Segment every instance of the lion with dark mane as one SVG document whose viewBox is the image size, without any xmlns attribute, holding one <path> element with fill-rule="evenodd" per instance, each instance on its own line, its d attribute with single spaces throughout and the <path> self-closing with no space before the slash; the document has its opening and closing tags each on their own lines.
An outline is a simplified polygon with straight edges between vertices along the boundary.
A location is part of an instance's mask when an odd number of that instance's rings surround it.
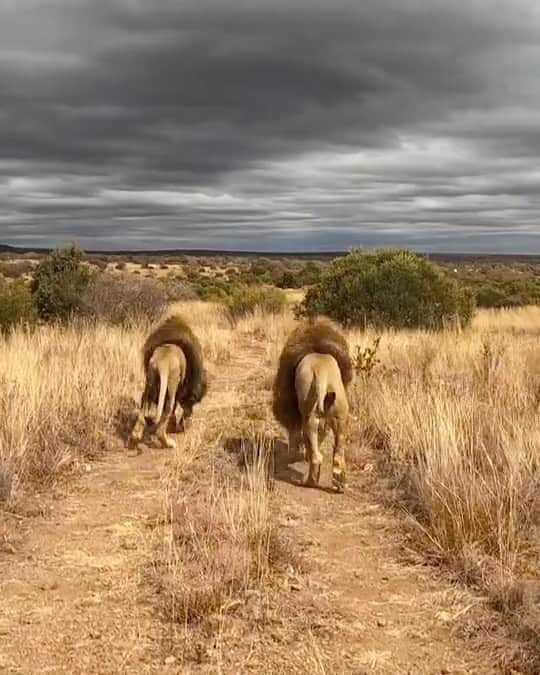
<svg viewBox="0 0 540 675">
<path fill-rule="evenodd" d="M 167 436 L 167 432 L 184 428 L 184 421 L 191 417 L 194 405 L 200 402 L 207 393 L 207 375 L 204 367 L 202 349 L 199 341 L 185 320 L 179 314 L 173 314 L 160 322 L 146 339 L 142 351 L 145 379 L 145 386 L 142 397 L 139 413 L 130 437 L 130 445 L 137 445 L 142 439 L 146 424 L 156 426 L 155 432 L 163 447 L 174 447 L 173 441 Z M 180 421 L 176 422 L 178 416 Z"/>
<path fill-rule="evenodd" d="M 331 427 L 334 437 L 333 470 L 333 484 L 340 492 L 345 486 L 345 463 L 343 441 L 349 411 L 347 389 L 353 379 L 353 366 L 346 339 L 334 323 L 326 319 L 319 318 L 309 320 L 295 329 L 289 336 L 282 350 L 273 387 L 273 412 L 278 422 L 289 432 L 289 456 L 295 457 L 303 440 L 309 464 L 308 485 L 318 485 L 322 458 L 319 448 L 325 437 L 327 426 Z"/>
</svg>

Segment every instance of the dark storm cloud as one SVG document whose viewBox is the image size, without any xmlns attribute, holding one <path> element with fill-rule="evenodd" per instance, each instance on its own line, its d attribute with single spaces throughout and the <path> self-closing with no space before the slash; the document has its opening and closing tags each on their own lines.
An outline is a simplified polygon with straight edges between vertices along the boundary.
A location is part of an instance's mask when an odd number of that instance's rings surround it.
<svg viewBox="0 0 540 675">
<path fill-rule="evenodd" d="M 75 237 L 89 247 L 201 246 L 220 248 L 345 248 L 352 244 L 405 244 L 421 248 L 527 251 L 540 246 L 538 183 L 540 176 L 540 125 L 537 114 L 540 97 L 540 16 L 534 0 L 483 1 L 357 0 L 272 2 L 230 0 L 189 2 L 128 0 L 14 0 L 3 4 L 0 38 L 0 229 L 2 241 L 47 245 Z"/>
</svg>

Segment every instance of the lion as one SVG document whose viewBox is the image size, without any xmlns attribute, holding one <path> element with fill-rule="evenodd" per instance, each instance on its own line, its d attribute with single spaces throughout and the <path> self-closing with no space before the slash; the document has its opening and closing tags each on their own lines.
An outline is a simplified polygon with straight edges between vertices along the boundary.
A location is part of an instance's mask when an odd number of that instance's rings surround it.
<svg viewBox="0 0 540 675">
<path fill-rule="evenodd" d="M 207 377 L 204 365 L 201 345 L 186 321 L 179 314 L 174 314 L 161 321 L 146 339 L 142 352 L 145 377 L 145 386 L 141 400 L 140 409 L 129 439 L 130 448 L 136 446 L 142 439 L 146 425 L 155 425 L 155 435 L 164 447 L 176 447 L 174 442 L 167 433 L 185 429 L 185 422 L 191 418 L 194 405 L 203 399 L 207 391 Z"/>
<path fill-rule="evenodd" d="M 346 469 L 343 443 L 349 414 L 347 390 L 353 379 L 353 366 L 347 341 L 335 324 L 327 319 L 311 319 L 296 328 L 289 336 L 282 350 L 273 387 L 273 413 L 279 423 L 287 430 L 289 437 L 289 458 L 297 457 L 302 441 L 306 449 L 306 458 L 309 464 L 309 470 L 305 485 L 315 486 L 319 484 L 322 455 L 319 448 L 325 437 L 328 425 L 332 430 L 334 438 L 332 482 L 335 489 L 341 492 L 346 488 Z"/>
</svg>

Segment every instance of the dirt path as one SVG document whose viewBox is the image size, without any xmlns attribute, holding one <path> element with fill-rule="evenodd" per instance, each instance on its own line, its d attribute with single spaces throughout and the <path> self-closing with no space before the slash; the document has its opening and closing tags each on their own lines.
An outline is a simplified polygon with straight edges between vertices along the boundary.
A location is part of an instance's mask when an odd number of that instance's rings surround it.
<svg viewBox="0 0 540 675">
<path fill-rule="evenodd" d="M 310 568 L 306 575 L 306 584 L 298 591 L 300 609 L 303 595 L 306 603 L 319 608 L 323 620 L 315 624 L 315 633 L 326 672 L 361 673 L 423 674 L 496 673 L 486 662 L 485 655 L 479 654 L 455 634 L 461 619 L 476 600 L 462 590 L 451 586 L 435 576 L 433 570 L 400 562 L 399 536 L 395 519 L 369 497 L 369 493 L 361 487 L 361 477 L 353 477 L 348 493 L 342 496 L 320 490 L 304 489 L 285 483 L 279 485 L 279 495 L 296 537 L 306 545 L 304 555 Z M 322 484 L 331 485 L 330 467 L 322 478 Z M 339 670 L 334 670 L 331 664 L 339 664 Z"/>
<path fill-rule="evenodd" d="M 148 522 L 159 512 L 160 502 L 159 466 L 162 460 L 158 452 L 129 458 L 122 452 L 106 456 L 106 461 L 94 463 L 71 494 L 55 502 L 49 516 L 34 521 L 22 550 L 0 558 L 0 673 L 88 673 L 161 672 L 161 626 L 154 615 L 152 597 L 145 597 L 144 586 L 140 581 L 148 552 Z"/>
<path fill-rule="evenodd" d="M 153 538 L 161 535 L 153 525 L 162 512 L 163 489 L 160 474 L 170 454 L 150 451 L 133 458 L 118 450 L 91 465 L 80 481 L 58 500 L 53 501 L 47 515 L 29 520 L 24 542 L 10 553 L 0 553 L 0 673 L 176 673 L 193 671 L 170 662 L 165 646 L 168 628 L 159 618 L 153 588 L 144 581 L 153 550 Z M 452 633 L 457 615 L 467 610 L 468 597 L 437 580 L 431 571 L 399 564 L 395 536 L 397 523 L 370 498 L 358 476 L 345 496 L 300 488 L 284 480 L 275 483 L 284 525 L 292 539 L 304 545 L 309 568 L 293 591 L 294 601 L 281 609 L 297 627 L 305 627 L 317 655 L 315 669 L 300 657 L 297 667 L 285 655 L 282 662 L 291 664 L 290 670 L 272 670 L 264 663 L 264 650 L 284 650 L 269 634 L 262 634 L 258 648 L 241 672 L 430 673 L 494 673 L 482 664 L 483 659 Z M 204 424 L 205 412 L 231 404 L 263 353 L 254 348 L 227 367 L 227 376 L 217 376 L 207 400 L 199 409 L 195 424 Z M 292 641 L 286 649 L 295 650 L 299 646 Z"/>
</svg>

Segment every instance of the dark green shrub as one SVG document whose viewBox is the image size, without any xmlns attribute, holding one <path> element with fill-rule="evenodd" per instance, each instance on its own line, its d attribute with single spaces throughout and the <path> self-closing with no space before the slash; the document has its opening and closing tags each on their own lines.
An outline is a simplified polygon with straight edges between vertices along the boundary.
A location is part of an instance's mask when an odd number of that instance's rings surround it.
<svg viewBox="0 0 540 675">
<path fill-rule="evenodd" d="M 321 280 L 322 275 L 324 271 L 324 265 L 321 264 L 314 261 L 308 261 L 299 272 L 300 285 L 301 287 L 313 285 L 317 283 Z"/>
<path fill-rule="evenodd" d="M 258 310 L 264 313 L 273 314 L 278 314 L 283 312 L 286 306 L 286 296 L 283 291 L 274 287 L 250 286 L 237 286 L 231 288 L 228 295 L 224 301 L 224 304 L 228 311 L 230 318 L 234 321 L 253 313 Z"/>
<path fill-rule="evenodd" d="M 228 280 L 216 278 L 212 279 L 203 276 L 199 276 L 190 280 L 198 298 L 205 301 L 214 302 L 224 301 L 230 294 L 232 286 Z"/>
<path fill-rule="evenodd" d="M 496 308 L 504 306 L 508 297 L 500 288 L 492 286 L 480 286 L 475 292 L 477 306 L 487 308 Z"/>
<path fill-rule="evenodd" d="M 274 280 L 275 285 L 281 288 L 302 288 L 316 284 L 321 280 L 322 275 L 326 268 L 325 264 L 318 261 L 309 261 L 302 265 L 297 263 L 285 270 L 281 272 L 279 276 Z"/>
<path fill-rule="evenodd" d="M 82 263 L 83 255 L 81 250 L 74 246 L 56 250 L 42 259 L 37 266 L 34 272 L 31 288 L 39 317 L 48 321 L 67 321 L 80 311 L 84 294 L 92 276 L 90 270 Z"/>
<path fill-rule="evenodd" d="M 255 277 L 261 277 L 268 273 L 268 272 L 272 270 L 272 261 L 265 258 L 257 259 L 250 264 L 248 269 L 249 273 Z"/>
<path fill-rule="evenodd" d="M 320 282 L 309 289 L 299 311 L 304 315 L 323 314 L 346 325 L 406 328 L 420 327 L 434 329 L 442 328 L 447 321 L 459 319 L 463 326 L 472 318 L 474 303 L 472 293 L 446 277 L 438 267 L 424 258 L 403 250 L 383 249 L 370 252 L 355 250 L 345 257 L 334 260 L 322 275 Z"/>
<path fill-rule="evenodd" d="M 276 285 L 280 288 L 284 289 L 289 288 L 297 288 L 301 286 L 301 282 L 298 275 L 296 275 L 290 270 L 286 270 L 288 271 L 283 272 L 280 278 L 277 280 Z"/>
<path fill-rule="evenodd" d="M 21 280 L 17 280 L 11 283 L 0 281 L 0 331 L 5 334 L 9 333 L 14 328 L 18 325 L 29 325 L 34 324 L 37 318 L 37 313 L 33 298 L 28 285 Z"/>
<path fill-rule="evenodd" d="M 476 301 L 478 306 L 488 308 L 513 307 L 540 304 L 540 283 L 532 279 L 517 279 L 513 280 L 499 282 L 492 285 L 482 285 L 475 289 Z"/>
</svg>

